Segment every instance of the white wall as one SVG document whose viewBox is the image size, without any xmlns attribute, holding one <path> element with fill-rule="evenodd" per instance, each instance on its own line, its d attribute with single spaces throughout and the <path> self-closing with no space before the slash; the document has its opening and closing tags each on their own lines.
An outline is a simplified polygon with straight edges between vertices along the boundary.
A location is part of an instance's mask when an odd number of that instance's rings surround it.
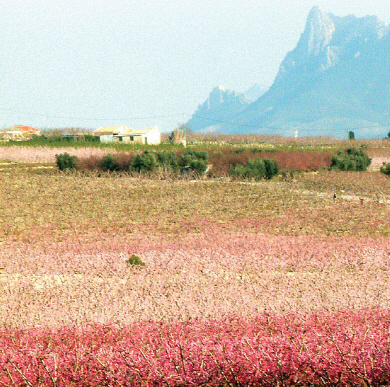
<svg viewBox="0 0 390 387">
<path fill-rule="evenodd" d="M 107 134 L 105 135 L 101 135 L 100 138 L 100 142 L 105 143 L 112 143 L 113 141 L 113 135 L 111 134 Z"/>
<path fill-rule="evenodd" d="M 161 142 L 161 134 L 158 128 L 158 126 L 155 126 L 154 128 L 147 133 L 147 144 L 150 145 L 159 145 Z"/>
</svg>

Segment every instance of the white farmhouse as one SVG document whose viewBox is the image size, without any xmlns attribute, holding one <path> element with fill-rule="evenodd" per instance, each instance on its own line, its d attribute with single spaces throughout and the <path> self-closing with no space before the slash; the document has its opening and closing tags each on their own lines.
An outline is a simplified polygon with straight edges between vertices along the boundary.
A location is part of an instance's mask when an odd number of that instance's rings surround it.
<svg viewBox="0 0 390 387">
<path fill-rule="evenodd" d="M 130 129 L 125 126 L 119 126 L 117 127 L 102 127 L 97 129 L 92 133 L 100 137 L 100 141 L 106 143 L 117 142 L 138 144 L 153 145 L 159 145 L 161 142 L 161 134 L 157 125 L 151 128 L 143 129 Z"/>
</svg>

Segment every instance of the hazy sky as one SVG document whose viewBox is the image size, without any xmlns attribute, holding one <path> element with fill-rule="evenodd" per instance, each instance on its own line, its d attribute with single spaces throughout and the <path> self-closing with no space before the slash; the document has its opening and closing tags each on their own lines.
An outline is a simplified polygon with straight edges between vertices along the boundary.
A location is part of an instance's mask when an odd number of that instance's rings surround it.
<svg viewBox="0 0 390 387">
<path fill-rule="evenodd" d="M 390 2 L 386 0 L 166 0 L 0 0 L 0 127 L 15 124 L 29 124 L 41 127 L 95 127 L 109 125 L 126 124 L 131 127 L 141 127 L 158 124 L 163 131 L 172 130 L 176 124 L 187 119 L 206 98 L 213 87 L 220 85 L 241 92 L 258 83 L 265 85 L 271 84 L 286 53 L 294 48 L 304 28 L 308 12 L 315 5 L 338 16 L 353 14 L 357 16 L 375 15 L 390 23 Z M 171 116 L 163 118 L 136 119 L 136 117 Z"/>
</svg>

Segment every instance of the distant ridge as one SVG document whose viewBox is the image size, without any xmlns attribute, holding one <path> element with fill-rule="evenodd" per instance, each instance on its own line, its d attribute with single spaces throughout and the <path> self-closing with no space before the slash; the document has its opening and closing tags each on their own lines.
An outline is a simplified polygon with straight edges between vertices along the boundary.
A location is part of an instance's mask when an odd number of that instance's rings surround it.
<svg viewBox="0 0 390 387">
<path fill-rule="evenodd" d="M 215 121 L 223 121 L 228 120 L 233 116 L 248 107 L 252 101 L 245 97 L 245 95 L 230 90 L 226 90 L 223 86 L 217 86 L 212 90 L 207 99 L 202 105 L 199 105 L 197 110 L 191 119 L 190 119 L 187 124 L 193 131 L 203 131 L 212 132 L 216 130 Z"/>
<path fill-rule="evenodd" d="M 249 89 L 243 93 L 245 97 L 251 101 L 255 101 L 263 95 L 264 95 L 268 88 L 257 83 L 256 83 Z"/>
</svg>

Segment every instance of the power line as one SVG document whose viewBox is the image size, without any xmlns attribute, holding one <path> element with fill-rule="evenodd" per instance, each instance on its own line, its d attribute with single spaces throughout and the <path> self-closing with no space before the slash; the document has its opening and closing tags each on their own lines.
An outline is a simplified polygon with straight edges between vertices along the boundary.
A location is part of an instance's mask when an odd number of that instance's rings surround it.
<svg viewBox="0 0 390 387">
<path fill-rule="evenodd" d="M 138 117 L 114 118 L 91 118 L 81 117 L 59 116 L 51 115 L 36 113 L 26 112 L 0 107 L 0 110 L 31 116 L 35 116 L 40 117 L 56 119 L 67 119 L 71 120 L 90 121 L 115 121 L 136 120 L 151 119 L 164 118 L 181 116 L 186 115 L 188 116 L 189 114 L 183 112 L 174 114 L 167 115 L 149 116 Z"/>
</svg>

